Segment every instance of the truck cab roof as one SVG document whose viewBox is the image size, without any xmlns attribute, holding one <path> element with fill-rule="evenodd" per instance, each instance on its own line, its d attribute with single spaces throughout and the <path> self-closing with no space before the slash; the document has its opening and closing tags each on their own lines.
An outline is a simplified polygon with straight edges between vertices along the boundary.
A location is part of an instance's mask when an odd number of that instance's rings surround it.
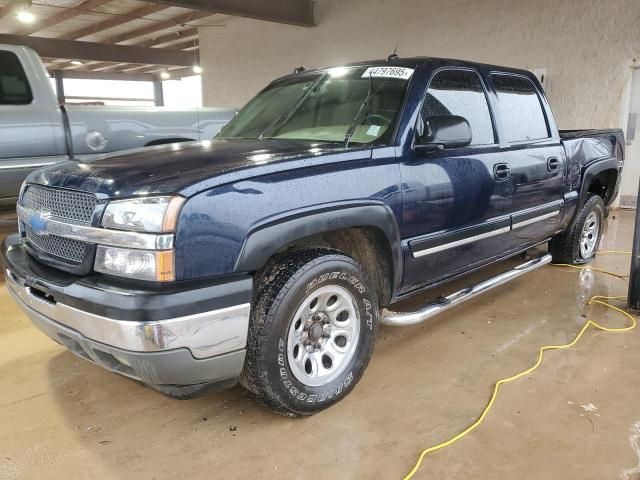
<svg viewBox="0 0 640 480">
<path fill-rule="evenodd" d="M 430 66 L 434 68 L 438 68 L 442 66 L 450 66 L 474 69 L 478 71 L 487 73 L 497 71 L 532 77 L 536 77 L 533 73 L 527 70 L 504 66 L 482 63 L 459 59 L 454 59 L 437 57 L 417 56 L 412 57 L 397 57 L 393 59 L 377 59 L 347 63 L 338 65 L 333 65 L 310 69 L 306 69 L 299 73 L 293 73 L 280 78 L 306 73 L 319 72 L 341 67 L 378 66 L 394 66 L 412 68 L 416 68 Z"/>
</svg>

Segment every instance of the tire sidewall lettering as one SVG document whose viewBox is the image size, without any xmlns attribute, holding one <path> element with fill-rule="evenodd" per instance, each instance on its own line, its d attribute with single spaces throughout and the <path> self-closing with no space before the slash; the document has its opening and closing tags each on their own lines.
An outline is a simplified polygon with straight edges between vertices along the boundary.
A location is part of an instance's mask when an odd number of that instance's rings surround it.
<svg viewBox="0 0 640 480">
<path fill-rule="evenodd" d="M 366 293 L 366 289 L 364 285 L 355 275 L 351 275 L 343 272 L 334 272 L 330 273 L 323 274 L 318 278 L 313 279 L 312 281 L 307 284 L 305 292 L 308 293 L 315 288 L 323 284 L 328 280 L 333 280 L 338 279 L 346 282 L 350 284 L 361 294 Z"/>
<path fill-rule="evenodd" d="M 278 351 L 276 357 L 276 361 L 279 368 L 279 375 L 282 385 L 288 394 L 297 400 L 307 403 L 322 403 L 341 395 L 352 383 L 354 379 L 353 367 L 340 375 L 341 380 L 327 391 L 311 393 L 318 388 L 307 387 L 299 382 L 290 372 L 287 361 L 286 348 L 287 343 L 285 337 L 278 337 Z M 360 316 L 360 320 L 365 322 L 370 332 L 374 331 L 375 315 L 375 308 L 370 300 L 363 296 L 367 291 L 363 282 L 354 274 L 341 271 L 334 271 L 320 274 L 307 283 L 303 293 L 307 295 L 330 281 L 338 281 L 338 283 L 346 283 L 346 287 L 350 290 L 356 300 Z M 289 326 L 287 322 L 287 330 L 282 334 L 286 336 Z M 352 361 L 356 360 L 357 354 Z"/>
</svg>

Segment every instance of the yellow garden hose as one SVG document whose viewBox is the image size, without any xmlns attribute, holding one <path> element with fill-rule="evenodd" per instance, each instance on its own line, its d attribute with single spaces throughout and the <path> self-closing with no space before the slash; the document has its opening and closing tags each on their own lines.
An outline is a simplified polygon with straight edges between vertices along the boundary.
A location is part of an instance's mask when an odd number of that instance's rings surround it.
<svg viewBox="0 0 640 480">
<path fill-rule="evenodd" d="M 550 264 L 553 266 L 570 268 L 578 270 L 590 270 L 602 273 L 619 278 L 625 280 L 629 275 L 622 275 L 618 274 L 605 270 L 594 267 L 588 266 L 579 266 L 568 264 Z"/>
<path fill-rule="evenodd" d="M 461 439 L 477 428 L 483 421 L 493 406 L 501 386 L 514 381 L 535 371 L 542 362 L 545 351 L 567 349 L 573 347 L 582 337 L 587 330 L 591 327 L 601 331 L 618 333 L 633 330 L 637 324 L 635 317 L 622 309 L 604 301 L 605 300 L 623 300 L 627 296 L 617 296 L 609 297 L 596 295 L 589 300 L 588 304 L 597 304 L 602 305 L 623 315 L 631 321 L 630 325 L 618 328 L 606 327 L 592 320 L 588 320 L 570 343 L 559 345 L 550 345 L 544 346 L 539 349 L 537 360 L 534 365 L 516 374 L 499 380 L 495 383 L 491 397 L 478 419 L 461 432 L 449 439 L 438 444 L 425 449 L 421 452 L 414 466 L 403 480 L 410 480 L 419 469 L 426 455 L 449 446 Z M 624 276 L 615 273 L 589 266 L 578 266 L 566 264 L 553 264 L 559 267 L 566 267 L 578 270 L 592 270 L 626 280 Z M 631 253 L 620 251 L 608 251 L 603 253 Z"/>
</svg>

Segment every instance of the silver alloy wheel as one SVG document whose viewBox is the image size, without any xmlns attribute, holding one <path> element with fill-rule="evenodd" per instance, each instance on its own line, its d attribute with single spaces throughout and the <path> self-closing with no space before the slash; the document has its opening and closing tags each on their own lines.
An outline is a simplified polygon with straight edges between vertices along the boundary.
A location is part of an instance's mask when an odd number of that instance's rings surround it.
<svg viewBox="0 0 640 480">
<path fill-rule="evenodd" d="M 597 246 L 596 244 L 598 240 L 600 225 L 599 218 L 596 211 L 591 211 L 587 217 L 581 234 L 580 245 L 580 253 L 582 258 L 587 259 L 592 257 Z"/>
<path fill-rule="evenodd" d="M 357 348 L 360 330 L 360 319 L 355 299 L 349 291 L 339 285 L 328 285 L 313 292 L 304 299 L 293 317 L 289 328 L 287 346 L 287 356 L 289 365 L 294 376 L 304 385 L 314 387 L 326 385 L 339 376 L 349 364 Z"/>
</svg>

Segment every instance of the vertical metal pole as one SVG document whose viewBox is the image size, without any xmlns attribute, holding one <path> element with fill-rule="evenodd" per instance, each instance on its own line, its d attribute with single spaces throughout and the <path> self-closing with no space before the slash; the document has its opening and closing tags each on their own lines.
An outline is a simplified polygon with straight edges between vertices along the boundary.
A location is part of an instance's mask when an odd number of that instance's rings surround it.
<svg viewBox="0 0 640 480">
<path fill-rule="evenodd" d="M 66 101 L 64 89 L 64 76 L 63 71 L 57 69 L 54 73 L 58 103 L 63 105 Z"/>
<path fill-rule="evenodd" d="M 153 81 L 154 87 L 154 101 L 156 106 L 164 106 L 164 98 L 162 81 L 158 79 Z"/>
<path fill-rule="evenodd" d="M 639 184 L 636 211 L 632 254 L 628 296 L 628 305 L 631 309 L 640 310 L 640 182 Z"/>
</svg>

